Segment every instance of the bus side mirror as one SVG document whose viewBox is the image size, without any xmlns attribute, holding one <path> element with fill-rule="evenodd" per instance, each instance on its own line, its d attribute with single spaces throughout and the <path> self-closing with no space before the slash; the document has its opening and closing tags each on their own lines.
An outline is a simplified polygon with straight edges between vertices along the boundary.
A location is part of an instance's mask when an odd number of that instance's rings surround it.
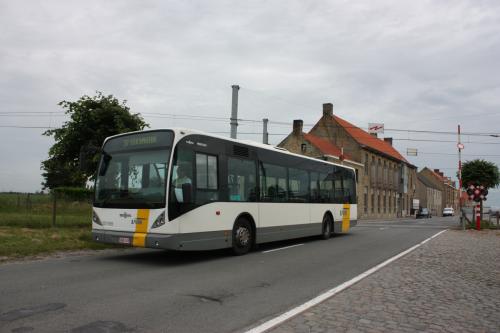
<svg viewBox="0 0 500 333">
<path fill-rule="evenodd" d="M 182 184 L 183 203 L 191 203 L 192 201 L 192 184 L 188 183 Z"/>
<path fill-rule="evenodd" d="M 103 158 L 101 163 L 99 167 L 98 175 L 100 176 L 104 176 L 109 166 L 109 162 L 110 162 L 112 158 L 110 155 L 103 151 L 102 154 L 103 154 Z"/>
</svg>

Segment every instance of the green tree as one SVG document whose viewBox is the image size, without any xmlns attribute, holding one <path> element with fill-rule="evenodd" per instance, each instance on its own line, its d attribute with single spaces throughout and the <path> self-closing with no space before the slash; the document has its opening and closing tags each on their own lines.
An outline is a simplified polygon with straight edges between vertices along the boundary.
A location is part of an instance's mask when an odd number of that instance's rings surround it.
<svg viewBox="0 0 500 333">
<path fill-rule="evenodd" d="M 463 164 L 462 169 L 462 183 L 464 188 L 467 188 L 469 184 L 479 184 L 484 186 L 487 188 L 492 188 L 497 187 L 500 183 L 500 176 L 498 167 L 494 163 L 479 159 L 475 159 L 477 160 L 468 161 Z"/>
<path fill-rule="evenodd" d="M 131 114 L 125 100 L 121 102 L 112 95 L 105 96 L 100 92 L 96 92 L 96 95 L 92 97 L 85 95 L 76 101 L 61 101 L 58 105 L 65 109 L 65 113 L 70 116 L 70 120 L 64 123 L 61 128 L 51 129 L 42 134 L 54 137 L 55 142 L 49 150 L 48 159 L 41 163 L 42 174 L 44 178 L 43 187 L 52 189 L 59 186 L 76 187 L 84 187 L 86 183 L 94 177 L 99 157 L 98 149 L 102 146 L 104 139 L 109 136 L 131 131 L 141 130 L 148 126 L 139 114 Z M 79 164 L 82 157 L 85 163 Z"/>
<path fill-rule="evenodd" d="M 462 169 L 462 185 L 465 189 L 471 184 L 478 185 L 482 185 L 488 189 L 496 187 L 500 184 L 500 175 L 499 170 L 496 164 L 480 159 L 475 159 L 477 160 L 468 161 L 463 164 Z M 483 215 L 483 203 L 481 200 L 480 204 L 480 208 L 481 220 Z"/>
</svg>

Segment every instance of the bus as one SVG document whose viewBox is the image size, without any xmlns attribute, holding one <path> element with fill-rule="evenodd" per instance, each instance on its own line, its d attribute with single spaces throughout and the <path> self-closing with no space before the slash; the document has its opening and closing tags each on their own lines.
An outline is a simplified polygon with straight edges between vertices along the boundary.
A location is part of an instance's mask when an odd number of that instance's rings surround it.
<svg viewBox="0 0 500 333">
<path fill-rule="evenodd" d="M 159 249 L 190 251 L 231 248 L 236 255 L 245 254 L 260 243 L 318 235 L 327 240 L 333 233 L 345 233 L 357 223 L 356 174 L 353 168 L 288 152 L 281 148 L 249 141 L 226 138 L 190 129 L 167 129 L 133 132 L 109 137 L 104 142 L 97 172 L 92 217 L 92 235 L 93 241 Z"/>
</svg>

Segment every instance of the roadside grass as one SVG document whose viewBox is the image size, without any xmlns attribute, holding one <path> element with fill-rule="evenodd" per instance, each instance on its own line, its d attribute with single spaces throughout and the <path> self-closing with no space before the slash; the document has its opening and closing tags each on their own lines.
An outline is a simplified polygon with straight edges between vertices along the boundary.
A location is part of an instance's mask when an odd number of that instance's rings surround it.
<svg viewBox="0 0 500 333">
<path fill-rule="evenodd" d="M 112 247 L 107 245 L 96 243 L 92 241 L 90 230 L 87 228 L 55 228 L 37 229 L 14 227 L 0 227 L 0 261 L 4 261 L 8 259 L 17 259 L 28 256 L 33 256 L 61 251 L 79 250 L 88 249 L 95 250 L 104 249 Z"/>
<path fill-rule="evenodd" d="M 101 244 L 93 242 L 91 236 L 91 203 L 84 201 L 71 201 L 61 199 L 57 201 L 56 212 L 56 227 L 52 227 L 52 196 L 45 194 L 32 194 L 0 193 L 0 262 L 12 259 L 17 259 L 27 256 L 34 256 L 53 253 L 59 251 L 67 251 L 88 249 L 95 250 L 119 247 L 117 246 Z"/>
</svg>

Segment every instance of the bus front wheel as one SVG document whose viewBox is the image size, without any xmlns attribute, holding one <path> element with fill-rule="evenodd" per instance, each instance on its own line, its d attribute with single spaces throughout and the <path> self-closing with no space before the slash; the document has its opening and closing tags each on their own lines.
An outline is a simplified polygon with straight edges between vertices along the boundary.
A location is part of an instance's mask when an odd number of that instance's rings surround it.
<svg viewBox="0 0 500 333">
<path fill-rule="evenodd" d="M 253 242 L 253 235 L 252 228 L 250 223 L 247 219 L 243 218 L 239 218 L 236 222 L 233 227 L 232 236 L 232 250 L 235 255 L 242 255 L 247 253 L 251 250 Z"/>
<path fill-rule="evenodd" d="M 326 214 L 323 219 L 322 226 L 322 231 L 321 238 L 325 240 L 329 239 L 331 236 L 332 230 L 332 226 L 333 224 L 331 219 L 329 215 L 327 214 Z"/>
</svg>

